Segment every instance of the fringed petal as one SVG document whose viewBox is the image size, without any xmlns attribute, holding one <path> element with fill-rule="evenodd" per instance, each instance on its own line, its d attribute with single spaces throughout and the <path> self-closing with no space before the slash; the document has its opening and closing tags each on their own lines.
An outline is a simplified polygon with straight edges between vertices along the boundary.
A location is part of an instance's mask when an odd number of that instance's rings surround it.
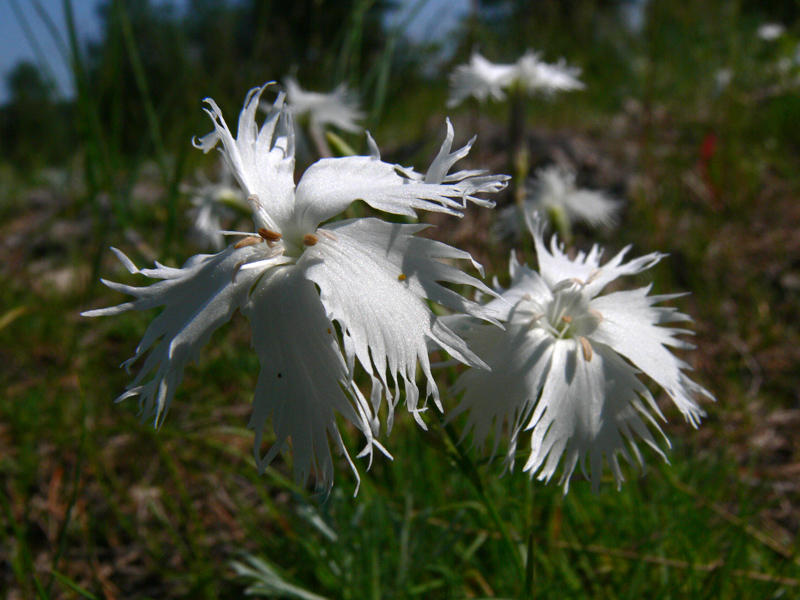
<svg viewBox="0 0 800 600">
<path fill-rule="evenodd" d="M 333 325 L 327 317 L 316 288 L 296 266 L 272 269 L 260 280 L 241 312 L 250 320 L 254 347 L 259 357 L 261 368 L 254 399 L 254 408 L 249 426 L 255 430 L 254 453 L 261 472 L 291 440 L 295 479 L 303 484 L 313 471 L 318 481 L 329 491 L 333 481 L 333 464 L 329 441 L 333 442 L 339 454 L 343 454 L 357 477 L 358 473 L 344 446 L 335 418 L 337 412 L 363 432 L 367 439 L 367 448 L 360 455 L 371 454 L 373 445 L 372 418 L 368 404 L 352 385 Z M 260 453 L 263 429 L 270 418 L 276 437 L 275 442 L 263 458 Z M 350 390 L 350 398 L 344 393 Z"/>
<path fill-rule="evenodd" d="M 603 252 L 597 244 L 587 253 L 579 251 L 573 260 L 564 252 L 563 245 L 559 245 L 556 236 L 552 236 L 549 249 L 544 240 L 544 223 L 538 215 L 526 215 L 529 228 L 533 236 L 541 276 L 552 289 L 564 280 L 576 280 L 581 283 L 587 295 L 593 297 L 600 293 L 609 283 L 622 276 L 637 274 L 652 267 L 667 255 L 656 252 L 623 263 L 624 258 L 631 246 L 626 247 L 611 259 L 601 266 L 600 262 Z"/>
<path fill-rule="evenodd" d="M 185 365 L 195 359 L 214 331 L 230 319 L 234 311 L 245 303 L 252 286 L 260 274 L 259 271 L 240 272 L 240 267 L 256 253 L 250 248 L 235 249 L 231 246 L 222 252 L 214 255 L 199 255 L 192 258 L 179 270 L 158 265 L 156 269 L 147 269 L 135 272 L 160 281 L 146 287 L 137 287 L 105 282 L 113 289 L 135 296 L 136 300 L 115 307 L 85 312 L 83 316 L 99 316 L 115 314 L 129 310 L 145 310 L 161 306 L 166 307 L 150 324 L 133 357 L 123 364 L 128 369 L 149 350 L 148 356 L 136 377 L 119 400 L 138 394 L 143 421 L 153 417 L 157 426 L 168 409 L 176 388 L 182 379 Z M 117 251 L 126 267 L 135 269 L 132 262 Z M 156 371 L 146 383 L 141 382 L 154 371 Z M 275 264 L 282 262 L 282 257 L 276 257 Z"/>
<path fill-rule="evenodd" d="M 195 142 L 195 146 L 207 152 L 222 141 L 222 152 L 228 165 L 252 203 L 257 228 L 263 227 L 280 233 L 291 220 L 294 206 L 294 171 L 295 141 L 291 116 L 283 103 L 283 94 L 279 95 L 260 130 L 255 119 L 261 95 L 268 85 L 248 92 L 244 107 L 240 114 L 237 135 L 235 139 L 227 125 L 217 104 L 211 99 L 205 99 L 210 108 L 205 109 L 214 123 L 215 131 Z"/>
<path fill-rule="evenodd" d="M 455 161 L 466 155 L 471 144 L 451 155 L 452 127 L 448 126 L 448 133 L 439 155 L 435 160 L 427 178 L 413 171 L 383 162 L 374 155 L 320 160 L 307 169 L 297 186 L 296 200 L 297 226 L 301 231 L 313 230 L 321 223 L 342 212 L 354 201 L 360 199 L 374 208 L 390 213 L 416 217 L 416 210 L 421 209 L 461 216 L 468 201 L 487 206 L 493 206 L 492 202 L 480 199 L 475 194 L 497 192 L 504 188 L 508 177 L 504 175 L 486 175 L 481 172 L 461 172 L 447 177 L 447 171 Z"/>
<path fill-rule="evenodd" d="M 525 323 L 508 325 L 505 331 L 492 326 L 472 321 L 470 326 L 456 330 L 492 370 L 470 369 L 461 375 L 450 392 L 455 395 L 464 392 L 461 402 L 447 417 L 451 420 L 468 410 L 467 420 L 463 431 L 462 440 L 472 433 L 474 443 L 482 450 L 490 437 L 493 441 L 492 456 L 496 454 L 503 432 L 508 431 L 509 445 L 506 456 L 506 464 L 513 469 L 519 432 L 529 416 L 544 385 L 554 346 L 553 338 L 541 332 L 531 332 Z"/>
<path fill-rule="evenodd" d="M 360 219 L 331 224 L 321 231 L 327 232 L 316 245 L 306 251 L 297 265 L 305 270 L 306 276 L 318 285 L 328 316 L 340 323 L 349 360 L 356 358 L 373 379 L 372 402 L 376 413 L 384 394 L 390 403 L 390 420 L 397 397 L 390 392 L 392 381 L 397 391 L 401 379 L 405 387 L 407 408 L 419 418 L 419 391 L 415 383 L 417 363 L 421 366 L 427 381 L 428 392 L 439 406 L 439 394 L 431 373 L 425 338 L 430 338 L 456 358 L 469 364 L 483 366 L 483 362 L 431 312 L 426 300 L 432 300 L 453 310 L 489 320 L 494 320 L 485 308 L 440 285 L 441 281 L 470 285 L 490 294 L 494 293 L 479 281 L 442 262 L 438 258 L 469 258 L 468 254 L 437 242 L 413 236 L 424 226 L 392 224 L 375 219 Z"/>
<path fill-rule="evenodd" d="M 618 292 L 594 298 L 589 305 L 603 315 L 603 319 L 591 338 L 607 345 L 626 358 L 664 389 L 690 423 L 696 427 L 705 413 L 695 400 L 701 396 L 713 400 L 713 396 L 706 390 L 690 381 L 683 373 L 689 366 L 670 352 L 669 347 L 691 349 L 692 345 L 675 337 L 682 334 L 691 334 L 689 330 L 659 326 L 664 323 L 689 320 L 688 316 L 682 314 L 669 307 L 657 307 L 653 305 L 674 296 L 648 296 L 649 287 L 631 291 Z"/>
<path fill-rule="evenodd" d="M 650 431 L 652 427 L 666 443 L 663 432 L 642 403 L 643 397 L 649 405 L 651 400 L 649 391 L 637 377 L 634 370 L 610 349 L 600 344 L 595 344 L 592 360 L 586 360 L 578 340 L 559 340 L 554 349 L 545 384 L 526 429 L 532 429 L 531 454 L 523 469 L 548 482 L 564 459 L 560 481 L 567 493 L 571 475 L 578 464 L 591 480 L 593 489 L 597 490 L 602 474 L 603 459 L 607 461 L 619 487 L 623 479 L 618 461 L 619 454 L 631 463 L 628 445 L 635 449 L 636 466 L 643 467 L 642 456 L 636 447 L 637 436 L 664 458 L 663 452 Z"/>
</svg>

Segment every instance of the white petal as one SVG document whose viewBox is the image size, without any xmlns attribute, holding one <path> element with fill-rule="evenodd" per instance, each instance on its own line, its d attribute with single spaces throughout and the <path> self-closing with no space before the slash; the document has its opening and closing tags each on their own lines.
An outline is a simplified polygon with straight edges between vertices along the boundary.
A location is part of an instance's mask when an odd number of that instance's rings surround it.
<svg viewBox="0 0 800 600">
<path fill-rule="evenodd" d="M 585 283 L 584 290 L 591 298 L 600 293 L 605 286 L 621 276 L 636 274 L 650 268 L 660 261 L 666 255 L 655 252 L 623 263 L 624 258 L 630 247 L 626 247 L 611 259 L 601 266 L 600 261 L 603 251 L 597 244 L 587 253 L 579 252 L 574 259 L 569 258 L 558 244 L 556 236 L 552 236 L 549 250 L 544 241 L 544 223 L 539 217 L 526 215 L 529 228 L 533 236 L 541 275 L 548 285 L 553 288 L 563 281 L 573 279 Z"/>
<path fill-rule="evenodd" d="M 320 160 L 307 169 L 297 186 L 296 199 L 297 226 L 302 233 L 313 230 L 321 223 L 340 213 L 355 200 L 361 200 L 378 210 L 415 217 L 417 208 L 461 216 L 467 201 L 490 206 L 494 203 L 476 198 L 477 193 L 494 193 L 504 188 L 507 177 L 502 175 L 478 175 L 474 172 L 462 172 L 445 177 L 447 171 L 457 159 L 465 155 L 469 146 L 450 155 L 452 128 L 431 168 L 431 183 L 414 171 L 383 162 L 374 156 L 345 157 Z"/>
<path fill-rule="evenodd" d="M 441 281 L 470 285 L 491 293 L 486 286 L 452 266 L 439 262 L 437 258 L 469 258 L 468 254 L 434 241 L 413 236 L 422 226 L 393 224 L 374 219 L 361 219 L 334 223 L 321 230 L 333 233 L 335 238 L 320 236 L 318 243 L 306 251 L 298 264 L 320 288 L 321 297 L 329 316 L 341 324 L 349 361 L 356 357 L 373 379 L 372 402 L 376 411 L 385 391 L 390 403 L 390 426 L 393 405 L 388 374 L 394 382 L 396 396 L 400 380 L 404 383 L 407 407 L 417 416 L 419 393 L 415 383 L 417 362 L 421 365 L 428 387 L 426 396 L 432 394 L 438 405 L 438 390 L 430 372 L 426 338 L 432 339 L 459 360 L 476 365 L 484 364 L 430 311 L 426 298 L 452 309 L 486 319 L 491 318 L 486 309 L 437 283 Z"/>
<path fill-rule="evenodd" d="M 471 58 L 470 63 L 458 66 L 450 76 L 450 84 L 451 90 L 450 97 L 447 103 L 448 107 L 456 106 L 471 95 L 482 102 L 489 98 L 500 101 L 506 98 L 503 88 L 509 86 L 517 76 L 517 70 L 516 65 L 498 65 L 490 62 L 478 53 L 474 53 Z"/>
<path fill-rule="evenodd" d="M 135 296 L 136 300 L 115 307 L 85 312 L 84 316 L 112 315 L 129 310 L 145 310 L 160 306 L 166 307 L 150 324 L 133 357 L 123 364 L 127 369 L 150 349 L 142 368 L 120 399 L 139 394 L 144 420 L 154 416 L 157 425 L 168 408 L 176 388 L 182 379 L 184 367 L 189 361 L 197 358 L 202 347 L 216 329 L 229 320 L 234 311 L 244 304 L 252 286 L 261 272 L 238 273 L 240 265 L 256 253 L 250 248 L 234 250 L 232 246 L 219 254 L 194 256 L 180 270 L 162 266 L 135 272 L 161 280 L 147 287 L 137 287 L 108 282 L 104 282 L 113 289 Z M 122 254 L 124 264 L 129 268 L 134 265 Z M 154 369 L 155 373 L 147 383 L 141 383 Z"/>
<path fill-rule="evenodd" d="M 713 400 L 712 394 L 689 380 L 681 371 L 689 366 L 673 355 L 667 347 L 692 348 L 690 344 L 677 339 L 675 335 L 691 333 L 685 330 L 659 326 L 658 324 L 689 319 L 685 316 L 671 309 L 652 305 L 674 296 L 647 296 L 650 287 L 630 291 L 618 292 L 594 298 L 589 305 L 603 315 L 603 320 L 590 338 L 604 343 L 629 360 L 662 387 L 673 400 L 689 422 L 696 426 L 705 414 L 694 398 L 701 395 Z"/>
<path fill-rule="evenodd" d="M 575 219 L 583 222 L 594 227 L 608 227 L 614 224 L 620 204 L 601 191 L 578 189 L 564 197 L 564 204 Z"/>
<path fill-rule="evenodd" d="M 515 306 L 523 299 L 537 301 L 541 304 L 552 297 L 552 292 L 540 275 L 525 265 L 521 265 L 516 258 L 516 254 L 512 250 L 510 261 L 510 271 L 512 278 L 511 284 L 507 290 L 495 290 L 502 293 L 500 297 L 492 300 L 486 304 L 486 308 L 496 312 L 496 318 L 501 321 L 507 320 Z"/>
<path fill-rule="evenodd" d="M 553 338 L 539 329 L 529 330 L 526 324 L 508 324 L 506 331 L 484 324 L 475 323 L 464 331 L 458 329 L 468 344 L 487 364 L 491 370 L 471 368 L 461 375 L 450 392 L 455 395 L 465 390 L 460 404 L 447 416 L 450 421 L 465 411 L 469 412 L 462 439 L 472 431 L 475 442 L 481 449 L 489 437 L 493 438 L 493 456 L 503 431 L 507 426 L 509 433 L 509 445 L 506 461 L 513 469 L 518 435 L 522 425 L 527 420 L 544 385 L 544 378 L 550 367 L 550 359 L 554 346 Z"/>
<path fill-rule="evenodd" d="M 254 450 L 260 471 L 264 469 L 291 439 L 295 478 L 299 482 L 305 482 L 313 470 L 328 490 L 333 482 L 333 464 L 328 439 L 329 435 L 340 454 L 344 454 L 358 477 L 342 441 L 335 419 L 336 411 L 367 435 L 368 447 L 373 443 L 368 404 L 358 395 L 353 393 L 346 365 L 341 352 L 333 325 L 327 317 L 316 288 L 295 265 L 273 269 L 262 277 L 242 311 L 250 321 L 254 346 L 259 356 L 261 369 L 254 399 L 254 410 L 249 425 L 256 432 Z M 263 429 L 271 417 L 277 441 L 264 457 L 259 456 Z M 355 402 L 355 407 L 345 394 L 343 389 L 350 389 Z"/>
<path fill-rule="evenodd" d="M 622 360 L 611 350 L 601 344 L 594 344 L 594 353 L 590 362 L 585 359 L 580 344 L 574 339 L 557 341 L 545 384 L 527 429 L 532 429 L 532 451 L 524 469 L 542 480 L 549 481 L 563 459 L 563 470 L 560 482 L 568 489 L 570 478 L 577 464 L 590 476 L 595 490 L 599 484 L 604 457 L 609 463 L 618 485 L 623 480 L 617 457 L 620 453 L 630 462 L 626 442 L 630 445 L 641 466 L 642 459 L 633 435 L 635 433 L 657 452 L 663 456 L 645 420 L 663 437 L 661 430 L 646 410 L 641 398 L 652 404 L 649 392 L 637 377 L 635 370 Z M 586 467 L 586 457 L 590 458 L 588 473 Z"/>
<path fill-rule="evenodd" d="M 516 62 L 517 76 L 520 83 L 526 90 L 530 94 L 538 92 L 551 93 L 558 91 L 566 91 L 583 89 L 585 85 L 577 79 L 581 72 L 580 68 L 567 66 L 563 58 L 557 64 L 550 64 L 541 60 L 539 53 L 528 51 Z"/>
<path fill-rule="evenodd" d="M 570 222 L 581 221 L 595 227 L 600 226 L 609 226 L 614 223 L 620 204 L 601 192 L 576 188 L 576 171 L 556 165 L 552 165 L 538 170 L 536 178 L 529 183 L 528 188 L 529 197 L 525 200 L 525 211 L 529 213 L 537 211 L 544 215 L 554 212 L 563 212 Z"/>
<path fill-rule="evenodd" d="M 236 139 L 235 140 L 223 117 L 220 109 L 212 99 L 205 99 L 210 109 L 205 109 L 214 123 L 215 131 L 194 144 L 208 153 L 221 140 L 223 147 L 222 151 L 228 165 L 247 194 L 256 198 L 254 205 L 254 216 L 257 226 L 280 232 L 291 221 L 294 198 L 294 134 L 291 116 L 283 104 L 283 97 L 279 96 L 259 132 L 255 117 L 260 97 L 266 86 L 249 91 L 240 115 Z"/>
<path fill-rule="evenodd" d="M 362 129 L 356 121 L 365 118 L 365 114 L 359 109 L 357 96 L 344 85 L 339 85 L 332 93 L 322 93 L 303 90 L 292 76 L 284 80 L 287 93 L 287 101 L 297 116 L 307 115 L 317 126 L 323 127 L 330 124 L 342 130 L 355 133 Z"/>
<path fill-rule="evenodd" d="M 454 138 L 454 130 L 448 117 L 446 120 L 446 135 L 445 140 L 440 148 L 439 152 L 428 170 L 424 179 L 424 183 L 442 183 L 452 167 L 457 161 L 467 156 L 476 138 L 477 137 L 473 137 L 468 144 L 455 152 L 450 152 Z"/>
</svg>

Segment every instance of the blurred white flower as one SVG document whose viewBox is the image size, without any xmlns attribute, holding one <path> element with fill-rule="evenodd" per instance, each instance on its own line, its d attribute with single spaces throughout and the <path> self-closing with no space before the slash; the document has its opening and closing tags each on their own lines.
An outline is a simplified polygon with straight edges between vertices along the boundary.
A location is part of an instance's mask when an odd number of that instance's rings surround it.
<svg viewBox="0 0 800 600">
<path fill-rule="evenodd" d="M 450 77 L 451 95 L 447 105 L 451 107 L 459 104 L 472 95 L 481 102 L 490 97 L 499 101 L 505 99 L 504 89 L 510 86 L 515 80 L 517 76 L 517 65 L 495 65 L 476 52 L 472 56 L 469 64 L 457 66 Z"/>
<path fill-rule="evenodd" d="M 580 221 L 590 226 L 610 228 L 615 224 L 621 204 L 601 191 L 578 188 L 576 184 L 576 173 L 572 170 L 555 164 L 538 170 L 536 179 L 529 182 L 528 191 L 521 210 L 516 206 L 507 207 L 498 213 L 497 233 L 502 236 L 518 236 L 524 228 L 524 221 L 535 213 L 539 213 L 563 235 L 568 235 L 574 223 Z"/>
<path fill-rule="evenodd" d="M 250 321 L 253 343 L 261 364 L 250 427 L 256 430 L 254 450 L 260 471 L 291 441 L 296 480 L 304 482 L 312 470 L 329 490 L 333 481 L 333 465 L 328 436 L 357 472 L 344 447 L 335 418 L 336 411 L 362 431 L 368 441 L 360 457 L 384 448 L 374 439 L 380 429 L 377 415 L 384 395 L 388 402 L 389 427 L 403 382 L 406 405 L 417 420 L 429 395 L 440 406 L 438 390 L 431 374 L 425 339 L 431 339 L 467 365 L 484 365 L 430 309 L 429 300 L 456 311 L 493 321 L 489 310 L 442 286 L 440 282 L 463 284 L 490 291 L 483 283 L 441 260 L 471 259 L 469 254 L 439 242 L 413 235 L 426 226 L 390 223 L 374 218 L 351 219 L 324 224 L 359 198 L 377 210 L 414 217 L 416 208 L 461 216 L 467 201 L 491 207 L 492 203 L 474 195 L 503 189 L 506 178 L 473 170 L 447 174 L 454 163 L 468 153 L 471 143 L 451 154 L 453 131 L 448 120 L 447 137 L 426 175 L 381 161 L 375 142 L 368 138 L 373 155 L 320 160 L 307 169 L 295 187 L 293 119 L 280 94 L 259 130 L 255 117 L 263 87 L 248 93 L 235 139 L 214 100 L 205 100 L 216 130 L 194 143 L 207 153 L 221 142 L 224 157 L 248 198 L 257 230 L 217 254 L 194 256 L 180 269 L 157 264 L 155 269 L 138 270 L 123 253 L 113 250 L 128 270 L 159 281 L 145 288 L 104 281 L 111 288 L 137 298 L 115 307 L 88 311 L 86 317 L 165 307 L 150 325 L 126 369 L 149 351 L 141 370 L 119 400 L 138 395 L 144 419 L 153 417 L 158 425 L 168 408 L 188 362 L 195 358 L 213 333 L 239 309 Z M 371 401 L 367 401 L 352 380 L 356 358 L 372 379 Z M 259 454 L 263 429 L 270 417 L 277 441 L 264 457 Z M 415 379 L 418 363 L 427 381 L 422 403 Z"/>
<path fill-rule="evenodd" d="M 714 75 L 714 90 L 717 94 L 721 93 L 728 88 L 733 80 L 734 72 L 732 68 L 721 68 L 716 71 Z"/>
<path fill-rule="evenodd" d="M 756 34 L 759 39 L 766 41 L 773 41 L 781 37 L 786 33 L 786 27 L 779 23 L 764 23 L 758 27 Z"/>
<path fill-rule="evenodd" d="M 599 295 L 605 287 L 620 276 L 637 274 L 654 266 L 664 255 L 657 252 L 623 263 L 627 248 L 601 266 L 602 250 L 595 245 L 588 254 L 580 253 L 571 260 L 552 238 L 549 251 L 545 244 L 543 223 L 536 216 L 529 222 L 539 262 L 539 273 L 519 264 L 512 252 L 510 269 L 512 285 L 486 307 L 498 312 L 507 329 L 486 326 L 463 316 L 450 317 L 448 323 L 490 367 L 491 371 L 470 369 L 458 379 L 454 393 L 465 391 L 462 401 L 450 418 L 468 410 L 469 414 L 464 436 L 471 432 L 480 447 L 492 434 L 495 452 L 506 422 L 511 434 L 506 460 L 512 469 L 518 442 L 522 429 L 532 431 L 531 453 L 523 469 L 548 482 L 563 459 L 561 482 L 566 490 L 577 463 L 597 489 L 606 457 L 619 487 L 623 478 L 618 460 L 620 454 L 630 462 L 632 452 L 640 468 L 645 464 L 636 442 L 637 436 L 663 457 L 653 431 L 668 443 L 653 415 L 664 419 L 650 392 L 637 375 L 642 372 L 661 386 L 694 427 L 705 414 L 695 400 L 699 397 L 714 398 L 682 372 L 689 366 L 670 352 L 669 347 L 693 348 L 675 337 L 689 331 L 661 326 L 690 319 L 673 308 L 653 306 L 681 295 L 648 295 L 650 287 Z"/>
<path fill-rule="evenodd" d="M 365 118 L 364 114 L 360 109 L 357 95 L 343 84 L 339 85 L 333 92 L 329 93 L 312 92 L 303 90 L 292 76 L 285 79 L 286 97 L 286 102 L 292 109 L 296 118 L 308 118 L 311 127 L 322 128 L 331 125 L 347 132 L 356 133 L 362 131 L 362 127 L 356 122 Z"/>
<path fill-rule="evenodd" d="M 611 198 L 605 192 L 578 188 L 576 184 L 576 174 L 574 170 L 554 165 L 537 170 L 537 178 L 529 183 L 528 194 L 525 203 L 525 212 L 529 215 L 538 212 L 551 218 L 565 219 L 570 226 L 579 221 L 594 227 L 612 227 L 616 221 L 620 203 Z"/>
<path fill-rule="evenodd" d="M 582 89 L 586 86 L 576 78 L 580 75 L 580 68 L 567 66 L 563 58 L 556 64 L 549 64 L 542 61 L 539 54 L 528 50 L 515 64 L 505 65 L 497 65 L 490 62 L 477 52 L 473 54 L 469 63 L 457 66 L 450 77 L 451 94 L 447 104 L 450 107 L 456 106 L 472 95 L 481 102 L 489 98 L 502 101 L 506 96 L 506 91 L 516 88 L 529 94 L 542 93 L 549 94 L 555 92 Z"/>
<path fill-rule="evenodd" d="M 192 222 L 191 235 L 200 246 L 219 251 L 225 246 L 222 224 L 223 219 L 229 221 L 235 218 L 237 211 L 250 211 L 244 193 L 234 185 L 231 171 L 224 162 L 220 174 L 220 181 L 216 183 L 209 181 L 202 171 L 197 172 L 200 185 L 193 187 L 185 187 L 184 192 L 189 194 L 192 207 L 187 211 L 187 215 Z"/>
</svg>

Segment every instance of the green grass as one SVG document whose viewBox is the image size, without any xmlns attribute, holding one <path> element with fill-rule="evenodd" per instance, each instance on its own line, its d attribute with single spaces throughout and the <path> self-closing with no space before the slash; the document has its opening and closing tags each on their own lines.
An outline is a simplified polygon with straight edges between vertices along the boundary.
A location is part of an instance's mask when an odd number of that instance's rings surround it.
<svg viewBox="0 0 800 600">
<path fill-rule="evenodd" d="M 674 13 L 642 49 L 647 70 L 628 72 L 625 91 L 596 91 L 529 104 L 530 137 L 539 163 L 552 159 L 555 146 L 579 163 L 590 181 L 610 187 L 627 202 L 621 226 L 613 233 L 576 232 L 576 243 L 584 247 L 598 238 L 610 254 L 631 243 L 635 255 L 657 250 L 671 254 L 651 272 L 655 293 L 692 292 L 673 304 L 693 316 L 697 350 L 682 355 L 695 367 L 694 378 L 718 397 L 698 431 L 686 425 L 666 401 L 669 466 L 651 452 L 644 477 L 629 468 L 620 492 L 609 477 L 595 496 L 582 478 L 574 478 L 568 494 L 487 460 L 467 444 L 456 446 L 438 418 L 429 412 L 427 433 L 402 413 L 385 444 L 395 460 L 377 456 L 370 471 L 360 459 L 361 490 L 354 499 L 355 480 L 343 458 L 337 461 L 335 486 L 328 497 L 292 483 L 290 457 L 281 457 L 259 477 L 252 454 L 252 432 L 245 429 L 259 368 L 241 315 L 213 336 L 198 365 L 190 366 L 161 430 L 139 422 L 135 400 L 112 404 L 131 378 L 118 365 L 131 356 L 152 315 L 126 313 L 113 318 L 83 319 L 78 312 L 123 301 L 97 279 L 133 281 L 106 249 L 113 244 L 144 267 L 150 254 L 171 265 L 191 256 L 177 183 L 200 158 L 174 160 L 161 148 L 155 173 L 139 158 L 128 165 L 95 127 L 92 99 L 82 95 L 88 143 L 70 169 L 84 173 L 84 186 L 61 188 L 0 168 L 0 216 L 0 390 L 0 589 L 20 598 L 234 598 L 251 589 L 273 597 L 302 590 L 330 599 L 491 598 L 791 598 L 800 596 L 797 428 L 800 424 L 797 390 L 800 361 L 800 238 L 800 158 L 795 121 L 797 91 L 761 98 L 764 70 L 748 62 L 751 24 L 730 13 L 719 23 L 700 23 L 706 3 Z M 440 144 L 445 89 L 434 84 L 374 101 L 384 118 L 374 135 L 388 159 L 424 167 Z M 509 248 L 489 241 L 487 210 L 470 210 L 463 220 L 433 217 L 436 236 L 467 248 L 486 265 L 487 273 L 504 279 Z M 506 108 L 495 104 L 479 116 L 468 107 L 451 114 L 462 142 L 478 122 L 482 133 L 474 154 L 487 162 L 463 166 L 503 170 Z M 730 63 L 743 74 L 730 90 L 714 95 L 707 79 L 710 68 Z M 700 147 L 709 131 L 719 140 L 705 176 L 700 167 Z M 614 62 L 608 71 L 586 75 L 598 85 L 621 79 Z M 149 133 L 141 147 L 158 145 L 157 116 L 149 106 Z M 694 49 L 685 55 L 662 50 L 676 38 Z M 357 432 L 343 428 L 351 456 L 361 448 Z M 446 370 L 438 375 L 443 390 L 456 374 Z"/>
</svg>

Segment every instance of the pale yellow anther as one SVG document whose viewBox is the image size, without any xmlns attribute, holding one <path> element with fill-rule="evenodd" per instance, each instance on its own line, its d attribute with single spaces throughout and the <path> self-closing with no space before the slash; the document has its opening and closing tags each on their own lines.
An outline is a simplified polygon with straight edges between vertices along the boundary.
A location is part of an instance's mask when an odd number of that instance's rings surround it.
<svg viewBox="0 0 800 600">
<path fill-rule="evenodd" d="M 255 236 L 247 236 L 235 244 L 234 248 L 237 249 L 258 244 L 264 241 L 261 237 Z"/>
<path fill-rule="evenodd" d="M 586 337 L 580 336 L 579 338 L 582 348 L 584 358 L 587 362 L 591 362 L 593 355 L 593 349 L 589 341 Z"/>
<path fill-rule="evenodd" d="M 602 314 L 598 311 L 594 309 L 590 309 L 589 308 L 588 313 L 596 319 L 598 325 L 603 322 L 604 318 Z"/>
</svg>

